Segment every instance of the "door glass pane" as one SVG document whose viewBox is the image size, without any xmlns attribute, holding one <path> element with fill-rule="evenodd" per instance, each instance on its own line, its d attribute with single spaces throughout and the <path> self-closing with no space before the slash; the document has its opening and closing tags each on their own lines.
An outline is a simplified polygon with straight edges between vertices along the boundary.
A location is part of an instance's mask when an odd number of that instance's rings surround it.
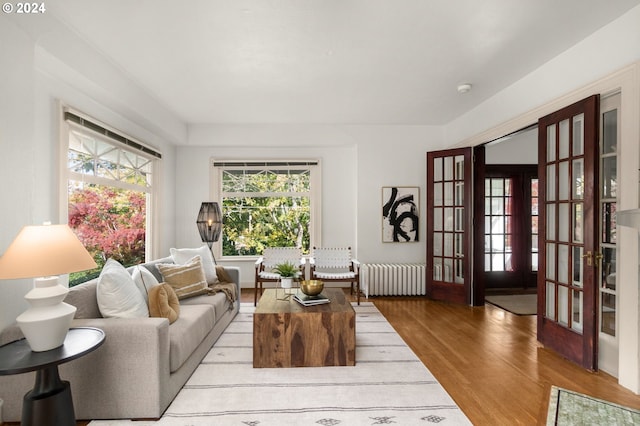
<svg viewBox="0 0 640 426">
<path fill-rule="evenodd" d="M 444 167 L 444 173 L 443 177 L 445 181 L 449 181 L 453 180 L 453 157 L 443 157 Z"/>
<path fill-rule="evenodd" d="M 444 256 L 452 257 L 453 255 L 453 234 L 451 233 L 445 233 L 444 236 Z"/>
<path fill-rule="evenodd" d="M 444 230 L 447 231 L 453 231 L 454 217 L 453 212 L 453 208 L 448 207 L 443 209 L 444 211 Z"/>
<path fill-rule="evenodd" d="M 546 286 L 546 292 L 547 298 L 545 301 L 546 306 L 545 309 L 545 317 L 555 320 L 556 316 L 556 285 L 553 283 L 547 281 Z"/>
<path fill-rule="evenodd" d="M 556 200 L 556 187 L 555 164 L 547 165 L 547 177 L 546 175 L 547 181 L 546 188 L 547 194 L 546 192 L 547 201 L 552 201 Z"/>
<path fill-rule="evenodd" d="M 601 304 L 601 330 L 602 332 L 610 335 L 615 336 L 616 324 L 615 318 L 616 310 L 616 295 L 608 293 L 602 293 Z"/>
<path fill-rule="evenodd" d="M 442 250 L 443 234 L 439 232 L 434 232 L 433 237 L 433 252 L 434 256 L 439 256 L 440 258 L 443 254 Z"/>
<path fill-rule="evenodd" d="M 557 280 L 561 283 L 568 284 L 569 268 L 569 255 L 568 245 L 557 245 L 558 253 L 558 257 L 557 270 L 558 276 Z"/>
<path fill-rule="evenodd" d="M 583 287 L 582 280 L 583 260 L 582 255 L 583 251 L 583 247 L 575 246 L 573 248 L 573 285 L 577 287 Z"/>
<path fill-rule="evenodd" d="M 444 277 L 443 269 L 442 258 L 434 258 L 433 279 L 433 280 L 438 281 L 442 281 Z"/>
<path fill-rule="evenodd" d="M 615 198 L 617 193 L 617 156 L 611 156 L 609 157 L 604 157 L 602 164 L 603 165 L 602 169 L 603 195 L 602 193 L 603 198 Z"/>
<path fill-rule="evenodd" d="M 573 181 L 573 192 L 572 190 L 573 199 L 582 199 L 584 196 L 584 169 L 583 167 L 584 163 L 584 159 L 577 159 L 573 161 L 572 169 Z"/>
<path fill-rule="evenodd" d="M 434 158 L 433 161 L 434 178 L 434 182 L 439 182 L 443 180 L 443 173 L 442 158 Z"/>
<path fill-rule="evenodd" d="M 545 313 L 546 317 L 550 318 L 555 320 L 555 291 L 556 285 L 551 282 L 546 282 L 546 308 Z"/>
<path fill-rule="evenodd" d="M 434 208 L 433 210 L 434 230 L 437 231 L 442 231 L 443 229 L 443 209 L 441 208 Z"/>
<path fill-rule="evenodd" d="M 459 284 L 463 284 L 464 282 L 464 264 L 463 260 L 459 259 L 455 259 L 454 263 L 455 267 L 455 282 Z"/>
<path fill-rule="evenodd" d="M 454 282 L 453 259 L 449 258 L 444 258 L 444 281 L 447 282 Z"/>
<path fill-rule="evenodd" d="M 616 219 L 616 203 L 602 202 L 603 207 L 602 222 L 602 243 L 616 243 L 617 230 Z"/>
<path fill-rule="evenodd" d="M 558 178 L 559 182 L 558 189 L 558 200 L 569 200 L 569 190 L 570 186 L 569 181 L 569 170 L 568 161 L 563 161 L 558 164 Z"/>
<path fill-rule="evenodd" d="M 459 232 L 463 232 L 464 230 L 464 208 L 461 207 L 457 207 L 454 209 L 455 213 L 455 231 Z"/>
<path fill-rule="evenodd" d="M 560 160 L 568 158 L 569 154 L 569 120 L 567 119 L 559 123 L 559 134 L 558 159 Z"/>
<path fill-rule="evenodd" d="M 573 118 L 573 156 L 578 156 L 584 154 L 584 114 L 579 114 Z"/>
<path fill-rule="evenodd" d="M 615 110 L 608 111 L 603 114 L 603 135 L 602 154 L 616 153 L 617 149 L 617 123 L 618 109 L 613 109 Z"/>
<path fill-rule="evenodd" d="M 492 198 L 492 209 L 491 214 L 496 215 L 502 215 L 504 212 L 504 203 L 503 205 L 504 199 L 502 198 Z"/>
<path fill-rule="evenodd" d="M 569 299 L 568 288 L 563 286 L 558 286 L 558 323 L 568 327 L 569 321 Z"/>
<path fill-rule="evenodd" d="M 546 239 L 551 240 L 556 240 L 556 228 L 555 206 L 556 205 L 552 204 L 547 205 L 546 230 Z"/>
<path fill-rule="evenodd" d="M 569 203 L 558 204 L 558 241 L 569 242 L 570 228 Z"/>
<path fill-rule="evenodd" d="M 434 183 L 434 206 L 442 206 L 443 204 L 443 184 L 441 183 Z"/>
<path fill-rule="evenodd" d="M 458 180 L 464 180 L 464 156 L 456 156 L 455 159 L 455 179 Z"/>
<path fill-rule="evenodd" d="M 606 289 L 616 291 L 616 248 L 603 248 L 602 271 L 602 287 Z"/>
<path fill-rule="evenodd" d="M 556 276 L 555 265 L 556 265 L 555 252 L 555 245 L 548 243 L 546 246 L 546 278 L 550 280 L 555 280 Z"/>
<path fill-rule="evenodd" d="M 456 182 L 455 189 L 455 205 L 460 206 L 464 205 L 464 183 L 462 182 Z"/>
<path fill-rule="evenodd" d="M 452 206 L 454 201 L 454 197 L 453 182 L 445 182 L 444 185 L 444 201 L 445 205 L 450 206 Z"/>
<path fill-rule="evenodd" d="M 555 124 L 547 126 L 547 162 L 555 161 L 556 157 L 556 125 Z"/>
<path fill-rule="evenodd" d="M 574 203 L 573 206 L 573 221 L 572 221 L 574 229 L 573 236 L 573 242 L 579 243 L 583 242 L 583 224 L 584 220 L 583 215 L 583 203 Z"/>
<path fill-rule="evenodd" d="M 571 328 L 581 333 L 583 329 L 583 305 L 582 301 L 583 297 L 583 292 L 578 290 L 573 290 L 572 311 L 573 315 Z"/>
</svg>

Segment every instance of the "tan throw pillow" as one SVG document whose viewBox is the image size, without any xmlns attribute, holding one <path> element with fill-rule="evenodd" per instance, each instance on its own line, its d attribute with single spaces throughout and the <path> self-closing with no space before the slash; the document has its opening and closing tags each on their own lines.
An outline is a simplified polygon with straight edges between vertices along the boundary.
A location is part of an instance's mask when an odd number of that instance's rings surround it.
<svg viewBox="0 0 640 426">
<path fill-rule="evenodd" d="M 149 301 L 149 313 L 150 317 L 158 317 L 167 318 L 171 324 L 178 319 L 180 311 L 180 307 L 178 298 L 174 290 L 169 284 L 161 283 L 149 289 L 148 295 Z"/>
<path fill-rule="evenodd" d="M 199 256 L 196 256 L 187 263 L 182 265 L 160 263 L 157 266 L 166 283 L 170 284 L 173 288 L 179 299 L 182 299 L 198 295 L 207 293 L 207 283 Z"/>
</svg>

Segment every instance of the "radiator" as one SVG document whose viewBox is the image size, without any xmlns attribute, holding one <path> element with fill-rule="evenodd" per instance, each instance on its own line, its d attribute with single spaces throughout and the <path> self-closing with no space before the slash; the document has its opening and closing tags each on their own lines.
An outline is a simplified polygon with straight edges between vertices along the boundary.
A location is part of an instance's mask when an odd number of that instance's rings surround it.
<svg viewBox="0 0 640 426">
<path fill-rule="evenodd" d="M 425 264 L 403 264 L 399 263 L 387 264 L 372 264 L 362 263 L 360 273 L 361 277 L 361 287 L 367 297 L 370 295 L 388 296 L 389 295 L 426 295 L 425 278 Z"/>
</svg>

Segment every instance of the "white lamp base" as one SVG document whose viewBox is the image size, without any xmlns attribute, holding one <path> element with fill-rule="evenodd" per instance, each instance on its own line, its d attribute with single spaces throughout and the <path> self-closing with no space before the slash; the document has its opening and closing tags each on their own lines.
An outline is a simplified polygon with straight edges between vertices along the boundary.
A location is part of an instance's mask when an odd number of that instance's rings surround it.
<svg viewBox="0 0 640 426">
<path fill-rule="evenodd" d="M 74 306 L 62 302 L 69 290 L 60 285 L 57 277 L 35 278 L 35 287 L 24 298 L 32 305 L 16 319 L 18 324 L 31 348 L 35 352 L 41 352 L 57 348 L 63 344 L 76 311 Z"/>
</svg>

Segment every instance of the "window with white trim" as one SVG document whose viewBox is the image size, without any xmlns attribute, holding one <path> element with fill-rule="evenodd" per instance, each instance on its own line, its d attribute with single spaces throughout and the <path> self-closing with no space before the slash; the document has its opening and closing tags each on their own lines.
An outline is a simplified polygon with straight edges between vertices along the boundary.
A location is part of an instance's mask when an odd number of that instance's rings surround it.
<svg viewBox="0 0 640 426">
<path fill-rule="evenodd" d="M 69 224 L 99 266 L 94 270 L 70 274 L 70 286 L 83 282 L 97 276 L 108 258 L 112 258 L 127 266 L 144 262 L 149 251 L 151 206 L 153 191 L 152 179 L 155 160 L 161 159 L 161 154 L 122 134 L 108 129 L 71 111 L 64 111 L 65 137 L 62 143 L 66 156 L 66 190 L 64 194 Z"/>
<path fill-rule="evenodd" d="M 319 216 L 318 211 L 320 191 L 320 166 L 318 160 L 286 161 L 213 161 L 213 188 L 214 200 L 219 200 L 222 209 L 223 223 L 221 242 L 217 248 L 223 257 L 261 256 L 265 247 L 300 247 L 304 253 L 309 253 L 311 247 L 320 243 L 315 231 L 319 229 Z"/>
</svg>

